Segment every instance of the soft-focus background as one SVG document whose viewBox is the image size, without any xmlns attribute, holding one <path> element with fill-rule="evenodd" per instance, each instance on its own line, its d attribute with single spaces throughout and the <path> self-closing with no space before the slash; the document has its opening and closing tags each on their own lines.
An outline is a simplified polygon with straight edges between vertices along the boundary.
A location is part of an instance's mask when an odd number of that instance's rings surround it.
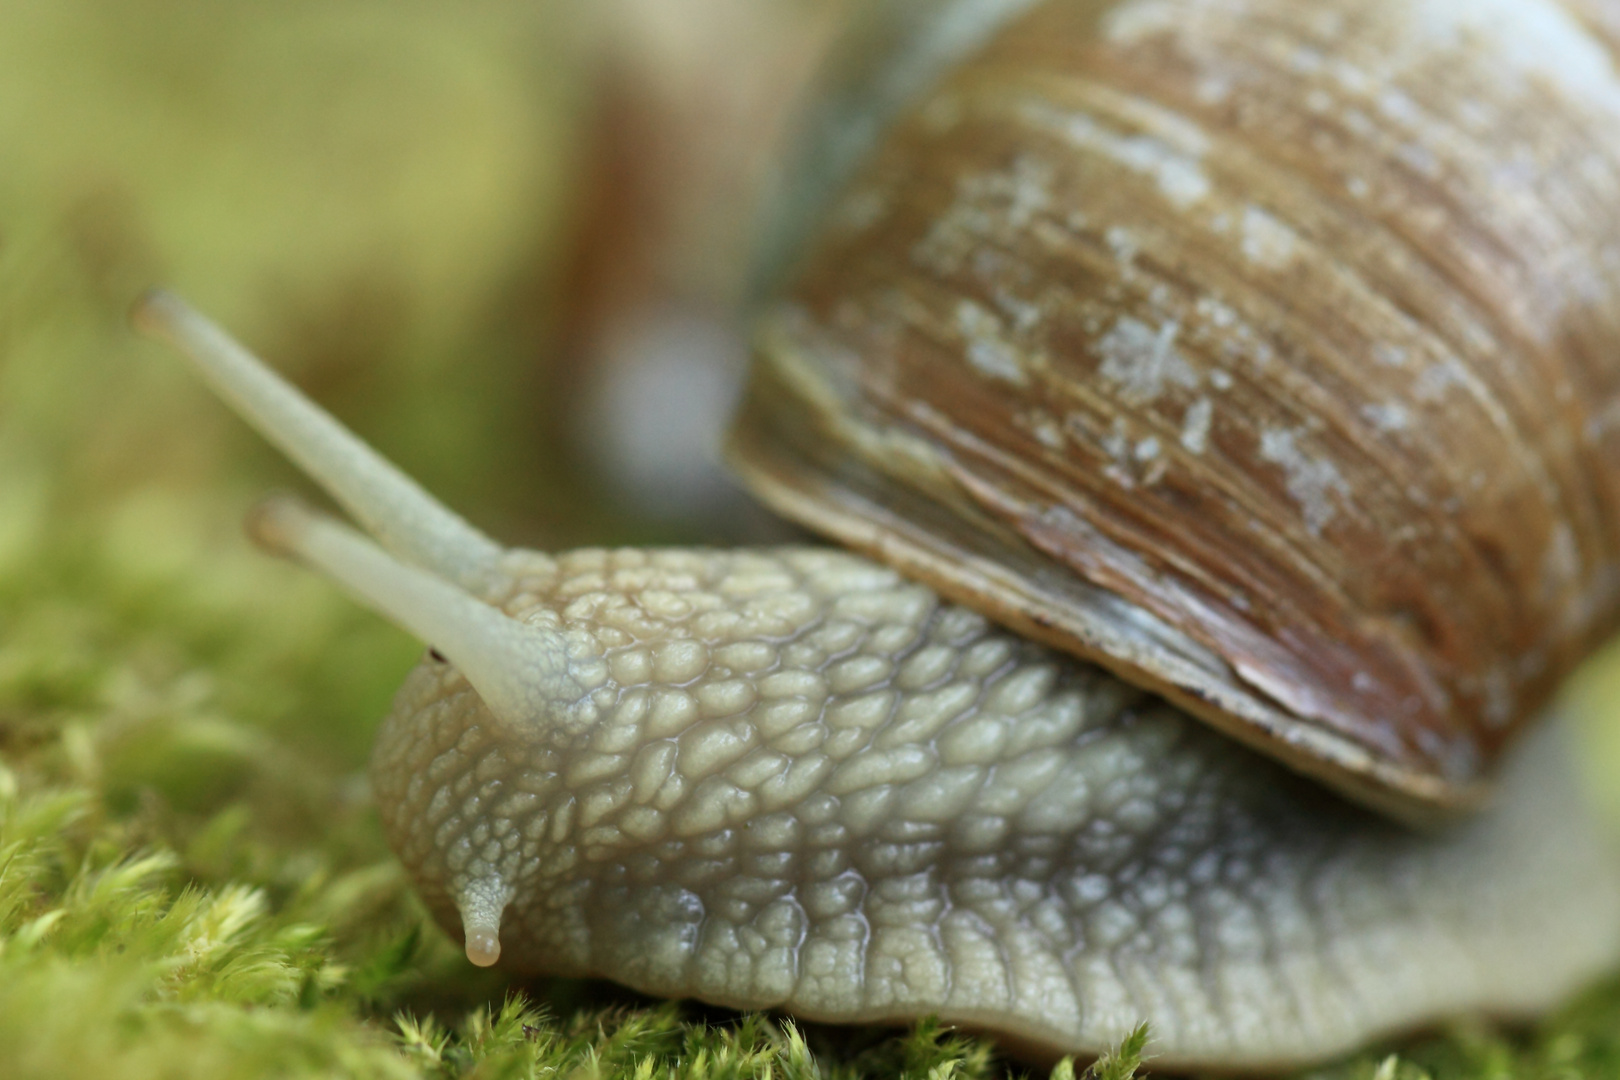
<svg viewBox="0 0 1620 1080">
<path fill-rule="evenodd" d="M 769 535 L 769 528 L 701 467 L 676 505 L 638 504 L 636 485 L 669 491 L 669 476 L 637 477 L 635 455 L 670 461 L 669 449 L 591 445 L 577 436 L 641 406 L 680 384 L 713 387 L 691 410 L 719 410 L 742 351 L 735 322 L 752 197 L 793 85 L 827 29 L 827 0 L 714 0 L 711 41 L 697 18 L 669 19 L 669 3 L 373 0 L 0 0 L 0 1076 L 441 1075 L 822 1075 L 842 1071 L 980 1076 L 1000 1069 L 986 1048 L 925 1028 L 906 1037 L 808 1032 L 710 1010 L 657 1007 L 595 984 L 509 981 L 471 969 L 422 915 L 380 839 L 362 778 L 373 727 L 420 647 L 305 574 L 253 552 L 237 524 L 260 492 L 302 482 L 163 351 L 130 335 L 124 313 L 146 285 L 167 282 L 215 316 L 447 501 L 498 537 L 535 546 Z M 1425 1066 L 1447 1075 L 1620 1075 L 1620 992 L 1610 987 L 1533 1031 L 1502 1031 L 1468 1020 L 1439 1040 L 1407 1045 L 1389 1077 Z M 1572 694 L 1591 742 L 1592 786 L 1620 814 L 1620 663 L 1595 666 Z M 696 375 L 661 369 L 668 356 L 695 356 Z M 1344 1069 L 1370 1074 L 1383 1050 Z"/>
</svg>

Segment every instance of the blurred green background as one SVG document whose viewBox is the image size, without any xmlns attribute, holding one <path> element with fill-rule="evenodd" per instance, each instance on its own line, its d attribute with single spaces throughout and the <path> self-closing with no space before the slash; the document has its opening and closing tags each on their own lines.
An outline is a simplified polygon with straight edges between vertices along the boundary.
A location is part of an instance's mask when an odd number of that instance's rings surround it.
<svg viewBox="0 0 1620 1080">
<path fill-rule="evenodd" d="M 218 317 L 453 500 L 478 514 L 499 501 L 521 518 L 522 497 L 500 498 L 512 431 L 524 427 L 510 372 L 534 369 L 546 318 L 544 285 L 570 179 L 584 34 L 540 4 L 497 1 L 457 5 L 298 2 L 246 5 L 160 0 L 126 3 L 6 1 L 0 17 L 0 325 L 5 329 L 0 441 L 9 474 L 48 474 L 53 509 L 91 513 L 135 492 L 285 480 L 235 422 L 226 418 L 173 363 L 127 334 L 123 311 L 143 286 L 165 281 Z"/>
<path fill-rule="evenodd" d="M 572 984 L 526 985 L 556 1016 L 554 1034 L 523 1033 L 535 1015 L 498 1007 L 510 987 L 498 974 L 475 973 L 422 917 L 378 835 L 361 776 L 373 728 L 420 647 L 306 574 L 254 553 L 238 531 L 243 512 L 265 489 L 302 482 L 161 349 L 128 332 L 126 309 L 144 287 L 165 282 L 219 319 L 440 496 L 500 539 L 537 546 L 619 541 L 659 532 L 593 497 L 536 422 L 549 387 L 561 258 L 576 198 L 593 37 L 567 5 L 515 0 L 282 0 L 268 5 L 191 0 L 0 0 L 0 1075 L 222 1075 L 226 1074 L 529 1075 L 547 1055 L 610 1075 L 651 1053 L 690 1064 L 694 1050 L 787 1073 L 797 1051 L 774 1024 L 717 1029 L 702 1045 L 674 1012 L 569 1019 L 605 992 Z M 1620 815 L 1620 661 L 1595 664 L 1575 686 L 1595 794 Z M 987 1051 L 925 1031 L 868 1066 L 989 1070 Z M 1468 1029 L 1457 1053 L 1497 1054 L 1497 1036 Z"/>
<path fill-rule="evenodd" d="M 484 1057 L 446 1058 L 431 1029 L 397 1042 L 390 1014 L 409 1005 L 452 1026 L 508 990 L 502 979 L 474 973 L 423 919 L 379 837 L 362 780 L 373 728 L 420 647 L 306 575 L 251 551 L 238 529 L 243 512 L 266 488 L 301 482 L 220 406 L 171 355 L 129 333 L 125 313 L 142 288 L 166 282 L 214 314 L 423 480 L 497 534 L 534 542 L 578 538 L 591 513 L 547 464 L 523 396 L 544 391 L 549 279 L 569 199 L 589 35 L 543 3 L 287 2 L 8 0 L 0 4 L 0 1076 L 156 1075 L 461 1073 Z"/>
<path fill-rule="evenodd" d="M 346 651 L 330 660 L 337 700 L 300 724 L 313 738 L 340 735 L 344 768 L 362 763 L 371 725 L 416 646 L 353 615 L 311 579 L 257 557 L 242 544 L 235 522 L 264 488 L 299 484 L 293 472 L 217 403 L 172 356 L 130 334 L 125 312 L 145 286 L 168 283 L 221 320 L 447 499 L 498 533 L 533 541 L 567 534 L 571 507 L 559 505 L 536 451 L 522 396 L 543 390 L 546 277 L 568 194 L 582 34 L 540 4 L 498 1 L 446 7 L 422 3 L 8 2 L 0 6 L 0 584 L 6 642 L 49 653 L 45 628 L 26 635 L 16 621 L 63 559 L 86 561 L 64 584 L 84 604 L 204 605 L 221 620 L 241 620 L 261 642 L 282 633 Z M 331 619 L 368 629 L 327 637 Z"/>
</svg>

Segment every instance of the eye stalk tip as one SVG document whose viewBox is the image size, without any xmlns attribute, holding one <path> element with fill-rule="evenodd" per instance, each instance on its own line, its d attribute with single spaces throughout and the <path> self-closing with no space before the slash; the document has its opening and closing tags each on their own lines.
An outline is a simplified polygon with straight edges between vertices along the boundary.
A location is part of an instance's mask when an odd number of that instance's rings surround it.
<svg viewBox="0 0 1620 1080">
<path fill-rule="evenodd" d="M 512 896 L 498 875 L 471 882 L 465 887 L 457 902 L 462 919 L 465 954 L 471 963 L 480 967 L 491 967 L 498 961 L 501 954 L 500 928 L 502 912 Z"/>
<path fill-rule="evenodd" d="M 292 495 L 282 493 L 270 495 L 262 500 L 249 511 L 244 521 L 244 529 L 249 538 L 259 547 L 268 553 L 283 557 L 293 556 L 300 547 L 300 538 L 305 535 L 315 513 L 302 500 Z"/>
<path fill-rule="evenodd" d="M 487 930 L 474 930 L 465 934 L 465 952 L 469 961 L 477 967 L 490 967 L 498 962 L 501 952 L 501 947 L 498 932 Z"/>
<path fill-rule="evenodd" d="M 128 316 L 131 326 L 139 333 L 147 337 L 160 340 L 169 340 L 176 316 L 186 310 L 184 303 L 173 293 L 161 287 L 152 287 L 142 293 L 131 306 Z"/>
<path fill-rule="evenodd" d="M 136 331 L 176 348 L 220 395 L 315 480 L 369 532 L 401 559 L 471 591 L 483 588 L 503 549 L 442 505 L 278 375 L 219 327 L 170 291 L 153 288 L 136 302 L 129 315 Z"/>
</svg>

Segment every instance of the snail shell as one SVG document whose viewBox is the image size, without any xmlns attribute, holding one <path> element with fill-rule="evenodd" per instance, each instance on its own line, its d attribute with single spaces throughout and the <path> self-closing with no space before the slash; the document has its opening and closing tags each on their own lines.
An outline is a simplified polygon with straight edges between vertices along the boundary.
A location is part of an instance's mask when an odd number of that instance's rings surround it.
<svg viewBox="0 0 1620 1080">
<path fill-rule="evenodd" d="M 894 564 L 1025 634 L 1098 661 L 1241 739 L 1364 800 L 1413 817 L 1479 802 L 1502 750 L 1620 614 L 1620 87 L 1615 71 L 1616 4 L 1587 5 L 1605 38 L 1555 3 L 1044 3 L 1026 6 L 900 114 L 825 216 L 785 300 L 770 311 L 731 459 L 776 510 Z"/>
<path fill-rule="evenodd" d="M 1409 122 L 1434 129 L 1432 182 L 1395 196 L 1397 150 L 1344 118 L 1306 161 L 1287 120 L 1246 102 L 1277 88 L 1310 105 L 1311 62 L 1342 83 L 1400 43 L 1396 6 L 1247 5 L 1248 35 L 1228 24 L 1232 4 L 999 5 L 989 37 L 879 144 L 770 327 L 737 443 L 774 502 L 913 572 L 961 558 L 939 588 L 988 605 L 996 620 L 1051 640 L 1074 630 L 1105 667 L 1014 635 L 888 565 L 832 550 L 528 552 L 502 549 L 460 520 L 172 296 L 149 297 L 137 322 L 181 346 L 222 394 L 323 485 L 380 544 L 285 499 L 264 505 L 249 526 L 261 544 L 303 560 L 432 644 L 380 731 L 371 774 L 386 832 L 428 905 L 478 964 L 610 977 L 645 991 L 855 1023 L 938 1014 L 1039 1054 L 1100 1049 L 1146 1019 L 1165 1063 L 1259 1067 L 1310 1061 L 1462 1009 L 1541 1010 L 1620 955 L 1620 863 L 1577 796 L 1555 726 L 1520 740 L 1486 812 L 1425 835 L 1354 804 L 1203 724 L 1176 703 L 1363 797 L 1411 814 L 1471 800 L 1518 717 L 1612 616 L 1607 413 L 1614 324 L 1615 148 L 1598 124 L 1620 101 L 1610 56 L 1551 4 L 1419 5 L 1435 38 L 1391 67 L 1385 133 Z M 1481 125 L 1532 112 L 1559 140 L 1525 129 L 1520 166 L 1482 180 L 1464 168 L 1520 160 L 1472 127 L 1462 103 L 1486 85 L 1514 87 L 1517 112 L 1483 95 Z M 1152 545 L 1122 563 L 1118 531 L 1190 540 L 1185 559 Z M 1388 150 L 1342 175 L 1334 135 Z M 1050 382 L 1066 366 L 1115 391 L 1113 402 Z M 961 165 L 899 186 L 921 148 Z M 1201 126 L 1137 91 L 1161 66 L 1175 102 Z M 1395 456 L 1413 458 L 1419 499 L 1387 487 Z M 1409 423 L 1371 439 L 1375 403 L 1407 408 Z M 1491 663 L 1530 656 L 1501 676 L 1509 719 L 1492 711 Z M 1398 493 L 1421 512 L 1408 534 L 1386 516 Z M 1451 455 L 1467 448 L 1494 469 L 1479 486 Z M 1272 131 L 1260 150 L 1201 128 Z M 1358 552 L 1378 573 L 1362 584 L 1335 575 Z M 1358 726 L 1398 713 L 1418 726 L 1394 736 Z M 1500 222 L 1482 209 L 1497 186 L 1518 193 Z M 1372 338 L 1355 338 L 1346 314 L 1384 319 Z M 1277 180 L 1250 169 L 1262 155 L 1292 165 Z M 1409 349 L 1404 363 L 1377 365 L 1377 344 Z M 1491 81 L 1470 50 L 1499 44 Z M 1228 236 L 1191 212 L 1226 207 Z M 1179 614 L 1152 587 L 1202 600 Z M 1425 71 L 1451 90 L 1432 100 L 1418 93 Z M 1237 401 L 1260 410 L 1246 428 L 1228 412 Z"/>
</svg>

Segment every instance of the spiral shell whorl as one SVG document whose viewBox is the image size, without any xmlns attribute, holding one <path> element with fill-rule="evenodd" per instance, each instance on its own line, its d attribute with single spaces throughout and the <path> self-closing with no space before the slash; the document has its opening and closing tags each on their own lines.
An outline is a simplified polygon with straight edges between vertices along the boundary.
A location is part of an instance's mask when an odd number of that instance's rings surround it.
<svg viewBox="0 0 1620 1080">
<path fill-rule="evenodd" d="M 1468 801 L 1511 735 L 1620 614 L 1620 90 L 1612 52 L 1553 2 L 1293 4 L 1140 1 L 1109 5 L 1044 3 L 1017 17 L 898 121 L 840 201 L 771 325 L 733 456 L 777 508 L 871 551 L 883 544 L 953 597 L 990 602 L 997 618 L 1108 664 L 1233 732 L 1365 796 L 1359 777 L 1377 777 L 1424 804 Z M 1050 582 L 1070 574 L 1135 609 L 1167 646 L 1111 643 L 1113 612 L 1061 611 Z M 896 526 L 865 520 L 872 508 L 912 500 L 949 510 Z M 1010 568 L 1014 591 L 991 585 L 975 563 Z"/>
</svg>

